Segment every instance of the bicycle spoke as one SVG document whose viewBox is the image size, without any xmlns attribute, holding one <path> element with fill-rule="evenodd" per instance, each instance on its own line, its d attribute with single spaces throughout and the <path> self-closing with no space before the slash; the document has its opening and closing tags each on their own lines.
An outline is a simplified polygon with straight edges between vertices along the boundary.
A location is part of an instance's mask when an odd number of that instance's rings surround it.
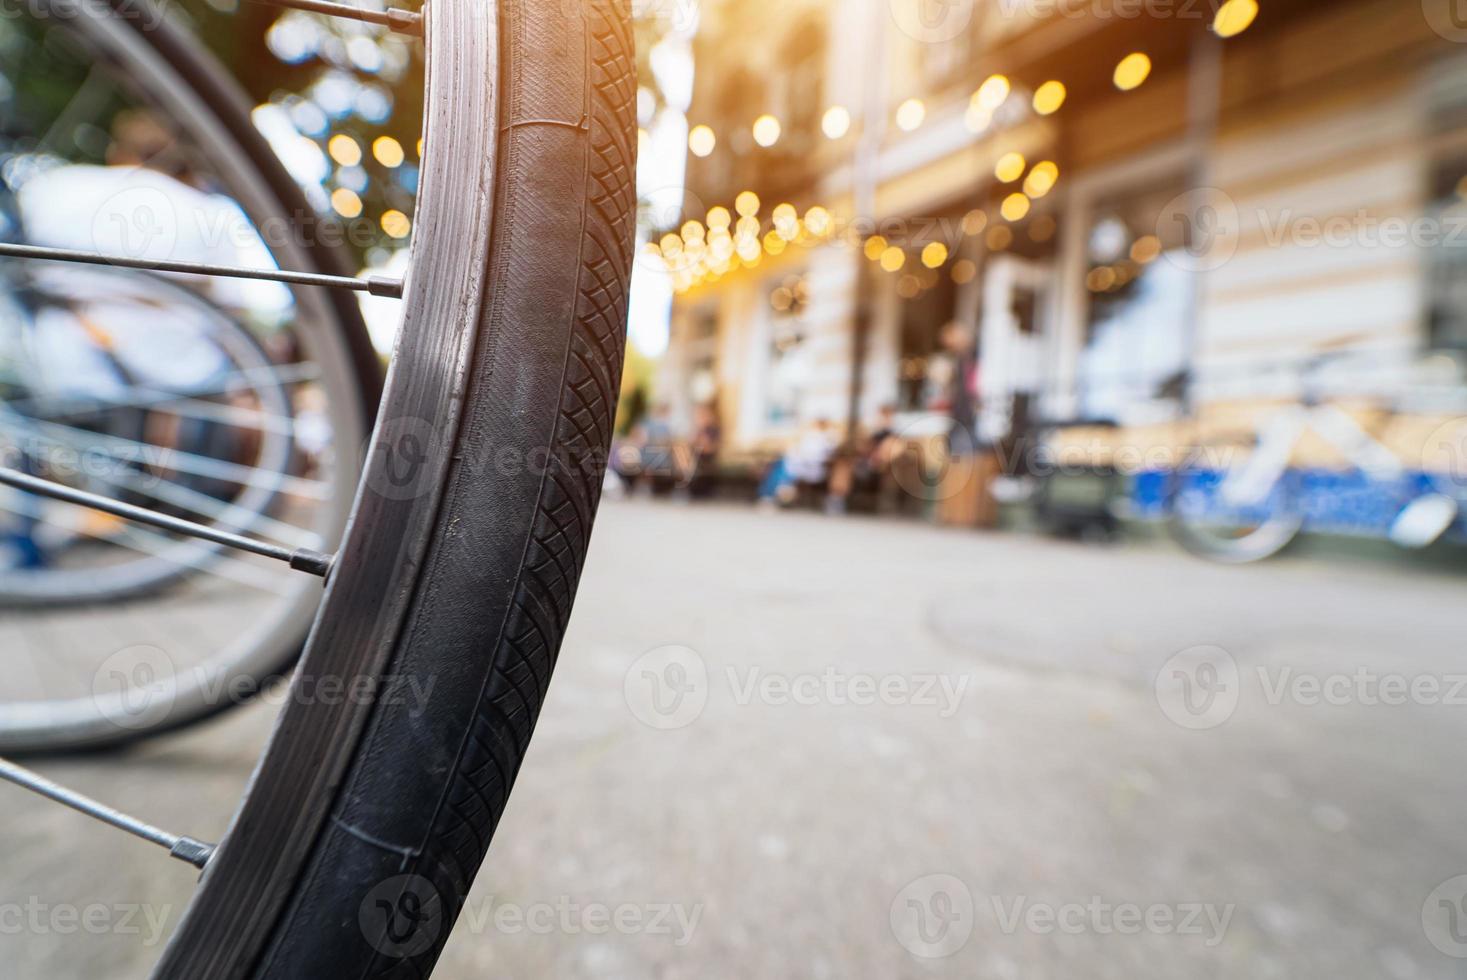
<svg viewBox="0 0 1467 980">
<path fill-rule="evenodd" d="M 102 265 L 151 271 L 191 274 L 229 278 L 257 279 L 303 285 L 312 285 L 368 292 L 372 295 L 394 298 L 403 297 L 404 280 L 380 276 L 350 277 L 282 270 L 254 269 L 199 263 L 133 258 L 49 247 L 0 243 L 0 257 L 53 261 L 67 261 L 83 264 Z"/>
<path fill-rule="evenodd" d="M 171 855 L 203 870 L 217 846 L 185 836 L 170 833 L 51 781 L 30 770 L 0 757 L 0 778 L 145 840 L 168 849 Z"/>
<path fill-rule="evenodd" d="M 422 35 L 422 15 L 416 12 L 398 9 L 390 9 L 383 11 L 370 10 L 324 0 L 254 0 L 264 4 L 317 13 L 379 25 L 399 33 Z"/>
<path fill-rule="evenodd" d="M 210 519 L 216 523 L 232 525 L 235 529 L 256 528 L 266 531 L 276 539 L 302 547 L 315 547 L 321 543 L 319 535 L 289 523 L 217 498 L 161 477 L 146 476 L 127 469 L 110 475 L 109 479 L 135 492 Z"/>
<path fill-rule="evenodd" d="M 37 495 L 97 510 L 117 517 L 193 537 L 287 563 L 294 569 L 323 577 L 329 574 L 333 557 L 311 549 L 299 548 L 293 549 L 220 530 L 110 499 L 26 474 L 16 470 L 0 467 L 0 483 Z"/>
<path fill-rule="evenodd" d="M 228 525 L 234 530 L 261 530 L 281 542 L 304 548 L 317 548 L 321 543 L 320 535 L 287 522 L 217 498 L 161 477 L 143 475 L 127 469 L 109 475 L 109 480 L 129 490 L 209 519 L 216 524 Z M 86 533 L 76 526 L 47 519 L 45 515 L 36 513 L 34 508 L 10 508 L 0 501 L 0 509 L 41 520 L 80 533 Z M 147 553 L 156 553 L 157 549 L 139 548 Z M 170 545 L 168 539 L 160 538 Z"/>
<path fill-rule="evenodd" d="M 29 411 L 22 413 L 41 421 L 54 421 L 123 408 L 146 407 L 156 412 L 188 418 L 219 422 L 240 429 L 267 430 L 288 436 L 294 434 L 297 422 L 292 418 L 254 409 L 179 396 L 170 396 L 166 393 L 134 388 L 155 396 L 154 400 L 147 400 L 147 394 L 140 399 L 96 399 L 84 407 L 76 400 L 58 402 L 65 407 L 60 411 L 50 410 L 45 399 L 27 399 Z"/>
<path fill-rule="evenodd" d="M 210 644 L 220 665 L 255 676 L 269 676 L 299 649 L 320 596 L 313 584 L 281 572 L 282 561 L 323 576 L 350 510 L 381 368 L 355 336 L 356 305 L 338 290 L 401 299 L 405 272 L 337 266 L 329 241 L 287 244 L 212 256 L 191 248 L 146 250 L 42 234 L 41 220 L 0 241 L 0 280 L 15 315 L 0 378 L 10 397 L 0 397 L 0 465 L 61 487 L 52 493 L 0 478 L 0 602 L 8 621 L 0 644 L 43 661 L 38 685 L 22 664 L 22 711 L 0 704 L 0 738 L 27 751 L 67 740 L 104 743 L 120 737 L 92 708 L 91 672 L 53 669 L 82 662 L 92 646 L 146 633 L 125 620 L 134 607 L 110 600 L 140 598 L 161 647 L 194 655 Z M 36 121 L 55 147 L 35 152 L 36 167 L 58 170 L 58 189 L 35 194 L 36 215 L 82 223 L 104 176 L 131 190 L 208 194 L 221 206 L 199 209 L 212 221 L 299 221 L 311 203 L 271 169 L 267 145 L 224 86 L 199 93 L 157 40 L 175 29 L 171 23 L 135 36 L 123 23 L 134 11 L 89 8 L 67 24 L 39 26 L 47 49 L 75 35 L 81 42 L 50 57 L 23 32 L 24 67 L 63 60 L 72 92 L 41 90 L 49 101 Z M 312 13 L 265 12 L 325 25 L 322 15 L 341 15 L 364 23 L 327 25 L 345 37 L 388 39 L 388 29 L 415 34 L 424 18 L 415 2 L 388 13 L 377 0 L 282 0 Z M 287 284 L 295 303 L 288 311 L 274 293 L 198 294 L 245 279 Z M 118 284 L 50 278 L 63 261 L 97 272 L 118 269 Z M 175 723 L 191 721 L 211 693 L 188 691 L 176 706 Z M 30 10 L 33 16 L 74 7 L 68 0 Z M 104 159 L 91 141 L 111 138 Z M 72 320 L 43 321 L 54 307 Z M 45 638 L 49 622 L 64 628 Z"/>
<path fill-rule="evenodd" d="M 61 424 L 30 419 L 18 420 L 0 417 L 0 428 L 28 431 L 45 441 L 83 451 L 100 450 L 115 458 L 239 484 L 290 493 L 312 500 L 327 500 L 328 484 L 257 467 L 236 463 L 131 439 Z M 156 459 L 150 460 L 146 453 L 158 454 Z"/>
<path fill-rule="evenodd" d="M 111 543 L 151 557 L 165 560 L 177 565 L 274 595 L 287 596 L 293 591 L 272 571 L 243 560 L 220 554 L 204 547 L 180 542 L 144 528 L 128 527 L 115 535 L 85 526 L 82 522 L 60 520 L 56 514 L 26 514 L 34 519 L 77 535 Z M 0 496 L 0 509 L 12 513 L 22 512 L 8 503 Z"/>
<path fill-rule="evenodd" d="M 157 391 L 143 397 L 113 398 L 100 396 L 70 397 L 52 402 L 41 396 L 33 396 L 8 402 L 6 408 L 16 413 L 29 416 L 39 414 L 37 406 L 41 404 L 60 404 L 66 407 L 59 413 L 54 413 L 49 417 L 53 419 L 105 409 L 124 408 L 146 408 L 177 400 L 188 400 L 229 392 L 239 383 L 252 383 L 257 374 L 270 384 L 282 387 L 290 384 L 319 380 L 319 367 L 306 361 L 276 366 L 245 368 L 225 374 L 209 385 L 185 388 L 175 391 Z M 14 384 L 28 386 L 30 381 L 16 374 L 0 371 L 0 378 Z M 134 387 L 133 392 L 144 390 Z"/>
<path fill-rule="evenodd" d="M 111 541 L 141 554 L 169 561 L 179 566 L 276 596 L 290 596 L 294 590 L 273 569 L 260 566 L 243 559 L 218 553 L 203 546 L 190 544 L 187 548 L 181 547 L 182 543 L 146 528 L 130 527 L 114 538 L 104 538 L 100 535 L 88 535 Z"/>
</svg>

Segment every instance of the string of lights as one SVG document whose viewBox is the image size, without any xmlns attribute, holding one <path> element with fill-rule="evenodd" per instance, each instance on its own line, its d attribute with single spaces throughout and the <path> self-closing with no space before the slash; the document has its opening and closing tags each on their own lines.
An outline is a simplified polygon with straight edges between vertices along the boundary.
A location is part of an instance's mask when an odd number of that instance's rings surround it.
<svg viewBox="0 0 1467 980">
<path fill-rule="evenodd" d="M 909 250 L 869 230 L 863 234 L 857 221 L 817 204 L 800 217 L 793 205 L 783 202 L 771 211 L 768 224 L 761 220 L 759 195 L 747 190 L 737 195 L 733 212 L 721 205 L 710 209 L 701 221 L 695 216 L 644 247 L 649 257 L 664 264 L 678 295 L 714 282 L 739 269 L 757 267 L 766 256 L 777 257 L 793 246 L 810 246 L 835 242 L 859 248 L 885 271 L 896 274 L 909 267 Z M 1048 195 L 1060 178 L 1059 166 L 1052 160 L 1029 161 L 1016 150 L 1000 154 L 992 172 L 1000 185 L 1023 182 L 999 201 L 994 215 L 980 209 L 967 213 L 960 222 L 963 237 L 981 237 L 989 250 L 1003 250 L 1014 241 L 1011 226 L 1031 217 L 1034 202 Z M 1013 83 L 1003 74 L 992 74 L 971 93 L 963 124 L 976 135 L 988 135 L 998 113 L 1016 93 Z M 1259 9 L 1256 0 L 1226 0 L 1215 13 L 1212 30 L 1221 38 L 1237 36 L 1253 23 Z M 1130 92 L 1144 85 L 1152 71 L 1151 57 L 1141 50 L 1122 56 L 1113 69 L 1112 82 L 1119 91 Z M 1036 116 L 1051 116 L 1063 108 L 1069 92 L 1061 79 L 1048 79 L 1027 93 L 1029 106 Z M 919 266 L 930 272 L 940 270 L 961 251 L 957 242 L 935 241 L 917 242 Z M 846 105 L 831 105 L 821 115 L 820 130 L 829 141 L 841 141 L 851 135 L 855 119 Z M 896 107 L 893 118 L 898 129 L 911 134 L 927 123 L 927 106 L 920 98 L 908 98 Z M 781 120 L 764 112 L 749 127 L 754 143 L 765 150 L 777 146 L 785 133 Z M 701 122 L 688 130 L 688 150 L 696 158 L 707 158 L 716 152 L 721 140 L 713 127 Z M 1054 218 L 1039 214 L 1028 230 L 1033 241 L 1045 241 L 1054 234 Z M 970 280 L 977 270 L 969 259 L 956 259 L 948 272 L 959 283 Z M 1102 275 L 1087 284 L 1093 289 L 1108 289 Z M 1115 272 L 1111 282 L 1125 278 L 1125 269 Z"/>
</svg>

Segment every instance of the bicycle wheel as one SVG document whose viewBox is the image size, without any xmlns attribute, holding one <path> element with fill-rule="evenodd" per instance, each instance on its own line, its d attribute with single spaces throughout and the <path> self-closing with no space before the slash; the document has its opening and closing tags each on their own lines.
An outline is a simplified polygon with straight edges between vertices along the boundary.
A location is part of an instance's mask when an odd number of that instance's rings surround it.
<svg viewBox="0 0 1467 980">
<path fill-rule="evenodd" d="M 109 556 L 86 569 L 56 567 L 57 575 L 10 576 L 4 586 L 12 599 L 29 604 L 128 599 L 126 606 L 69 612 L 10 608 L 0 618 L 0 645 L 8 661 L 0 683 L 0 749 L 11 751 L 100 745 L 184 725 L 233 706 L 287 668 L 299 652 L 320 600 L 320 587 L 223 554 L 215 547 L 152 532 L 105 528 Z M 144 439 L 118 439 L 109 426 L 139 405 L 100 405 L 107 421 L 45 429 L 45 433 L 84 450 L 170 448 L 175 469 L 115 467 L 103 482 L 146 495 L 149 506 L 197 515 L 223 529 L 251 530 L 312 547 L 333 546 L 345 528 L 381 386 L 381 371 L 353 299 L 328 290 L 303 286 L 284 291 L 281 326 L 269 337 L 279 351 L 262 361 L 240 320 L 208 329 L 251 367 L 222 376 L 250 378 L 247 414 L 288 427 L 288 439 L 257 427 L 258 451 L 243 464 L 190 450 L 216 437 L 198 426 L 187 440 L 157 448 Z M 211 179 L 210 195 L 258 228 L 291 229 L 252 246 L 284 268 L 339 275 L 344 261 L 310 226 L 306 201 L 251 122 L 247 102 L 221 69 L 179 27 L 150 13 L 145 19 L 76 0 L 48 0 L 32 7 L 36 16 L 6 18 L 7 72 L 52 70 L 75 81 L 82 109 L 64 115 L 70 127 L 90 121 L 83 110 L 144 112 L 166 125 L 184 163 Z M 163 278 L 95 268 L 85 272 L 47 263 L 19 263 L 55 284 L 51 270 L 64 268 L 90 300 L 138 295 L 140 304 L 192 310 L 193 321 L 204 325 L 228 316 L 197 278 Z M 173 683 L 166 710 L 132 711 L 124 691 L 98 687 L 119 665 L 127 669 L 166 667 Z M 185 385 L 165 393 L 180 417 L 179 405 L 238 415 L 238 408 Z M 303 474 L 298 424 L 304 407 L 317 419 L 319 448 Z M 35 66 L 11 62 L 27 30 L 48 60 Z M 148 179 L 124 192 L 147 195 L 178 186 L 143 167 L 132 171 Z M 211 643 L 180 648 L 181 637 L 198 637 L 201 617 L 217 630 Z M 221 612 L 222 596 L 242 586 L 251 597 Z M 90 649 L 83 641 L 111 634 L 123 649 Z M 83 205 L 75 194 L 37 194 L 47 203 Z M 49 176 L 66 157 L 42 144 Z M 59 235 L 79 225 L 62 214 L 48 223 Z M 176 347 L 169 358 L 151 355 L 162 366 L 180 360 Z M 208 228 L 229 240 L 236 225 Z M 241 489 L 217 492 L 220 479 Z"/>
<path fill-rule="evenodd" d="M 0 351 L 22 350 L 24 384 L 11 376 L 0 409 L 0 446 L 26 470 L 116 498 L 158 502 L 180 513 L 204 512 L 215 525 L 241 531 L 282 527 L 267 517 L 289 486 L 297 420 L 288 380 L 249 329 L 193 292 L 157 277 L 92 269 L 50 268 L 11 274 L 11 297 L 25 297 L 28 315 L 6 324 L 20 329 L 0 335 Z M 67 505 L 32 500 L 8 490 L 0 501 L 0 532 L 12 561 L 0 562 L 0 605 L 24 608 L 46 605 L 75 606 L 143 596 L 193 575 L 221 555 L 220 547 L 192 541 L 160 541 L 145 551 L 129 548 L 140 543 L 117 521 L 89 525 Z M 55 467 L 57 452 L 76 458 L 88 453 L 104 465 Z M 247 440 L 251 460 L 248 473 L 234 457 Z M 165 362 L 155 357 L 158 344 L 167 343 L 175 357 Z"/>
<path fill-rule="evenodd" d="M 422 976 L 429 973 L 494 834 L 550 681 L 597 506 L 618 390 L 634 232 L 635 73 L 627 5 L 597 0 L 548 5 L 530 0 L 433 0 L 423 19 L 427 60 L 426 149 L 404 317 L 359 498 L 295 683 L 329 680 L 375 692 L 371 699 L 288 700 L 248 793 L 156 973 L 169 978 Z M 421 706 L 392 692 L 430 691 Z"/>
<path fill-rule="evenodd" d="M 1294 473 L 1286 470 L 1281 477 L 1249 489 L 1240 501 L 1234 488 L 1258 482 L 1249 464 L 1254 460 L 1255 440 L 1250 436 L 1218 436 L 1195 447 L 1171 475 L 1169 532 L 1190 553 L 1221 564 L 1245 564 L 1264 560 L 1280 553 L 1297 537 L 1305 521 L 1298 507 Z"/>
</svg>

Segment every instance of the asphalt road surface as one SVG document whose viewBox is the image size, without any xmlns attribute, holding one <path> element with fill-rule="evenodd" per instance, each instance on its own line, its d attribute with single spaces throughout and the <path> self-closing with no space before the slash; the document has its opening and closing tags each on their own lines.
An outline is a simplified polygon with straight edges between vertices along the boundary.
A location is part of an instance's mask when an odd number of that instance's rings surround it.
<svg viewBox="0 0 1467 980">
<path fill-rule="evenodd" d="M 967 978 L 1445 978 L 1467 971 L 1467 795 L 1467 658 L 1463 658 L 1463 577 L 1407 564 L 1296 557 L 1245 569 L 1208 566 L 1166 545 L 1108 547 L 936 529 L 912 523 L 622 501 L 605 506 L 560 667 L 507 815 L 439 969 L 444 978 L 962 977 Z M 15 791 L 0 789 L 0 976 L 54 980 L 143 976 L 178 918 L 196 876 L 143 844 Z M 274 716 L 260 704 L 205 727 L 125 752 L 40 762 L 45 773 L 165 826 L 206 838 L 221 833 Z"/>
</svg>

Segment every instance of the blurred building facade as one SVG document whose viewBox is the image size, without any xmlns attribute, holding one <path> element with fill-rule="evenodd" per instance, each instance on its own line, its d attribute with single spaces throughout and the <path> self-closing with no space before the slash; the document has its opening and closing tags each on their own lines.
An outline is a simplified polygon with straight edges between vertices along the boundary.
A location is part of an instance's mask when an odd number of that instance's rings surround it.
<svg viewBox="0 0 1467 980">
<path fill-rule="evenodd" d="M 1339 371 L 1418 372 L 1424 351 L 1467 348 L 1467 224 L 1462 213 L 1467 160 L 1467 46 L 1424 5 L 1393 0 L 1235 0 L 1225 5 L 997 0 L 947 4 L 746 0 L 702 6 L 684 223 L 651 245 L 678 290 L 660 391 L 678 416 L 714 402 L 730 459 L 776 449 L 814 418 L 866 425 L 888 404 L 912 431 L 945 424 L 955 365 L 943 328 L 956 320 L 976 338 L 982 436 L 997 440 L 1034 418 L 1114 424 L 1105 439 L 1143 446 L 1174 442 L 1176 420 L 1250 410 L 1296 396 L 1318 355 L 1347 350 L 1361 355 Z M 1446 382 L 1456 367 L 1440 356 L 1434 364 Z"/>
</svg>

